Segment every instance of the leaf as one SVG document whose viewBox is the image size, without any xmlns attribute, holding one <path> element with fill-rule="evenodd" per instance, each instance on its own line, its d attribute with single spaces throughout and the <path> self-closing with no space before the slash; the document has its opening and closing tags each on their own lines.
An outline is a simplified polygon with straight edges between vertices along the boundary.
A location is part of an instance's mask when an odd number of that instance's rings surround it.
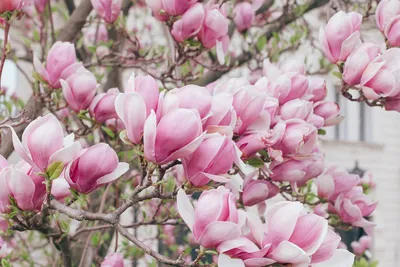
<svg viewBox="0 0 400 267">
<path fill-rule="evenodd" d="M 257 42 L 257 47 L 258 51 L 262 51 L 265 46 L 267 42 L 267 40 L 266 35 L 265 37 L 264 35 L 260 37 Z"/>
<path fill-rule="evenodd" d="M 103 126 L 101 127 L 104 132 L 111 138 L 114 139 L 115 137 L 115 133 L 109 128 L 105 126 Z"/>
<path fill-rule="evenodd" d="M 246 161 L 247 164 L 251 165 L 251 166 L 256 168 L 260 168 L 264 166 L 264 162 L 259 158 L 255 157 L 251 158 L 250 158 L 247 160 Z"/>
<path fill-rule="evenodd" d="M 337 71 L 333 71 L 335 72 L 332 72 L 332 75 L 340 79 L 342 79 L 342 73 Z"/>
<path fill-rule="evenodd" d="M 320 135 L 324 135 L 322 136 L 326 135 L 326 130 L 325 130 L 321 128 L 322 129 L 318 129 L 318 134 Z"/>
<path fill-rule="evenodd" d="M 11 263 L 6 259 L 4 257 L 1 261 L 1 263 L 2 267 L 12 267 Z"/>
<path fill-rule="evenodd" d="M 54 162 L 46 169 L 46 173 L 47 177 L 51 180 L 53 180 L 59 177 L 61 174 L 63 170 L 64 166 L 63 162 Z"/>
</svg>

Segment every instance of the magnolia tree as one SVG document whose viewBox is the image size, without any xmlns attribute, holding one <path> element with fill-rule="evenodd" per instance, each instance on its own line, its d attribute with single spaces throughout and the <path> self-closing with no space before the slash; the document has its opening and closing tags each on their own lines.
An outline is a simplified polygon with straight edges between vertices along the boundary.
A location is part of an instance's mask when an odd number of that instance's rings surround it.
<svg viewBox="0 0 400 267">
<path fill-rule="evenodd" d="M 377 266 L 368 258 L 374 224 L 368 218 L 377 206 L 366 194 L 375 186 L 369 175 L 362 178 L 336 166 L 327 166 L 318 140 L 325 128 L 338 124 L 342 119 L 338 105 L 328 100 L 325 80 L 312 74 L 333 73 L 341 82 L 340 93 L 347 99 L 390 110 L 400 111 L 400 34 L 400 1 L 390 0 L 358 2 L 356 6 L 348 2 L 321 0 L 291 1 L 219 1 L 151 0 L 145 1 L 91 0 L 0 0 L 1 25 L 4 31 L 0 63 L 0 77 L 8 76 L 5 60 L 14 61 L 27 86 L 17 90 L 31 95 L 26 105 L 1 82 L 1 108 L 0 206 L 2 235 L 0 254 L 2 266 L 125 266 L 183 266 L 258 267 L 267 266 L 326 267 Z M 308 45 L 313 49 L 308 57 L 315 57 L 320 64 L 312 70 L 301 61 L 281 62 L 280 57 Z M 387 43 L 364 43 L 360 27 L 374 18 Z M 368 234 L 346 248 L 335 230 L 361 227 Z M 332 15 L 315 39 L 305 14 L 313 10 L 316 18 L 322 11 Z M 18 162 L 5 159 L 14 151 L 18 156 Z M 124 70 L 135 73 L 124 83 Z"/>
</svg>

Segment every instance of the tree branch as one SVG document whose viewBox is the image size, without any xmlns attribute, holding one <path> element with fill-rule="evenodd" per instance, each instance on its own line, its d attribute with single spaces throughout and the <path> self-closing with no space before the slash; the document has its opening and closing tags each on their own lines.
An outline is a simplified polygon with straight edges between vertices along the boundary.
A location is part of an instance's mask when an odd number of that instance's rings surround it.
<svg viewBox="0 0 400 267">
<path fill-rule="evenodd" d="M 84 25 L 87 17 L 90 13 L 93 7 L 90 0 L 83 0 L 79 6 L 72 14 L 69 20 L 61 31 L 58 40 L 61 41 L 73 41 Z M 36 118 L 40 113 L 42 106 L 40 102 L 36 98 L 32 95 L 25 106 L 28 121 Z M 7 134 L 3 134 L 0 146 L 0 154 L 7 158 L 11 154 L 13 150 L 13 146 L 11 138 L 11 134 L 10 132 Z M 20 137 L 27 126 L 28 123 L 24 123 L 15 129 L 15 130 Z"/>
<path fill-rule="evenodd" d="M 300 12 L 296 9 L 292 10 L 289 14 L 284 14 L 275 22 L 270 25 L 263 35 L 266 36 L 267 40 L 270 40 L 275 32 L 279 32 L 286 26 L 292 22 L 303 16 L 305 13 L 329 3 L 329 0 L 314 0 L 307 4 L 306 4 L 305 8 Z M 228 70 L 210 72 L 205 75 L 201 78 L 192 83 L 203 86 L 215 81 L 228 72 L 232 69 L 226 69 Z M 249 61 L 253 58 L 251 53 L 247 52 L 239 56 L 231 61 L 236 65 L 232 65 L 232 67 L 237 66 L 241 66 Z"/>
</svg>

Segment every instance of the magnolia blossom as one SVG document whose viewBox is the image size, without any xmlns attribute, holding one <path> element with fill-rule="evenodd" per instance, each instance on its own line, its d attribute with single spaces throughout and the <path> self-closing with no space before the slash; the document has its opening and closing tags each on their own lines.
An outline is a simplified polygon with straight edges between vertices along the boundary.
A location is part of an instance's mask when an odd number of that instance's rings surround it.
<svg viewBox="0 0 400 267">
<path fill-rule="evenodd" d="M 200 145 L 204 138 L 204 135 L 202 131 L 201 119 L 197 110 L 179 108 L 165 114 L 157 123 L 156 114 L 152 111 L 144 126 L 144 134 L 143 138 L 144 144 L 144 153 L 147 160 L 159 164 L 165 164 L 180 158 L 186 157 L 193 153 Z"/>
<path fill-rule="evenodd" d="M 100 17 L 101 17 L 108 23 L 112 23 L 116 21 L 121 11 L 122 0 L 91 0 L 93 7 L 96 11 Z"/>
<path fill-rule="evenodd" d="M 223 181 L 227 181 L 229 180 L 220 175 L 226 174 L 232 167 L 234 162 L 239 166 L 240 154 L 234 142 L 231 138 L 217 134 L 211 134 L 206 136 L 200 146 L 189 156 L 182 159 L 182 163 L 184 168 L 187 179 L 195 186 L 201 186 L 207 184 L 210 180 Z"/>
<path fill-rule="evenodd" d="M 113 254 L 108 255 L 101 264 L 100 266 L 103 267 L 124 267 L 124 261 L 123 256 L 119 253 L 111 253 Z"/>
<path fill-rule="evenodd" d="M 359 32 L 362 20 L 362 15 L 358 13 L 354 12 L 347 13 L 340 11 L 333 15 L 330 19 L 324 29 L 321 27 L 319 34 L 319 39 L 324 53 L 327 58 L 333 63 L 340 61 L 345 61 L 351 53 L 355 47 L 360 41 L 360 32 Z"/>
<path fill-rule="evenodd" d="M 265 226 L 259 218 L 249 213 L 248 212 L 245 227 L 245 234 L 238 238 L 225 241 L 217 246 L 217 250 L 220 254 L 218 261 L 218 266 L 223 267 L 236 266 L 257 267 L 269 265 L 275 263 L 284 264 L 289 264 L 292 266 L 300 266 L 325 267 L 332 266 L 351 267 L 354 261 L 354 255 L 345 250 L 337 249 L 340 241 L 340 237 L 328 228 L 328 224 L 327 220 L 314 214 L 308 214 L 302 204 L 298 202 L 281 202 L 272 206 L 267 212 L 265 218 Z"/>
<path fill-rule="evenodd" d="M 49 50 L 46 61 L 46 67 L 44 67 L 37 57 L 34 57 L 34 65 L 35 69 L 38 73 L 51 87 L 56 88 L 60 88 L 60 79 L 63 71 L 68 67 L 73 64 L 77 61 L 75 52 L 75 48 L 74 44 L 67 42 L 61 42 L 57 41 L 59 42 L 54 43 L 51 49 Z"/>
<path fill-rule="evenodd" d="M 112 182 L 128 171 L 129 167 L 129 163 L 119 163 L 117 155 L 113 149 L 107 144 L 103 143 L 99 143 L 87 149 L 83 150 L 80 156 L 75 160 L 69 163 L 64 174 L 66 180 L 73 189 L 85 194 L 89 193 L 99 187 Z"/>
<path fill-rule="evenodd" d="M 380 52 L 380 48 L 376 45 L 372 43 L 364 43 L 351 54 L 347 59 L 344 66 L 343 79 L 347 84 L 352 86 L 360 83 L 363 73 L 367 67 L 369 63 L 378 56 Z"/>
<path fill-rule="evenodd" d="M 351 246 L 355 254 L 360 256 L 364 254 L 364 252 L 370 248 L 372 241 L 371 237 L 369 236 L 363 236 L 358 240 L 360 241 L 353 241 L 351 244 Z"/>
<path fill-rule="evenodd" d="M 151 112 L 156 110 L 158 105 L 159 93 L 158 87 L 154 79 L 150 76 L 140 77 L 142 76 L 135 77 L 133 75 L 128 83 L 129 85 L 125 92 L 118 95 L 115 100 L 115 109 L 118 116 L 125 126 L 127 139 L 134 144 L 140 144 L 143 133 L 146 119 L 149 117 Z"/>
<path fill-rule="evenodd" d="M 255 18 L 255 12 L 252 5 L 250 3 L 246 2 L 242 2 L 238 4 L 237 4 L 234 10 L 235 15 L 234 16 L 234 21 L 237 26 L 238 31 L 243 31 L 251 27 L 252 24 Z"/>
<path fill-rule="evenodd" d="M 400 58 L 400 48 L 393 48 L 388 50 L 387 50 L 380 56 L 373 61 L 367 66 L 362 75 L 360 83 L 362 86 L 362 91 L 365 97 L 372 100 L 378 99 L 380 97 L 393 97 L 400 93 L 400 78 L 398 75 L 399 67 L 397 63 Z"/>
<path fill-rule="evenodd" d="M 45 9 L 49 0 L 34 0 L 34 4 L 36 9 L 39 13 L 42 13 Z"/>
<path fill-rule="evenodd" d="M 0 4 L 0 13 L 5 13 L 3 12 L 11 11 L 20 10 L 27 1 L 25 0 L 2 0 Z"/>
<path fill-rule="evenodd" d="M 206 119 L 207 117 L 211 115 L 210 113 L 212 102 L 211 96 L 207 89 L 204 87 L 193 85 L 189 85 L 178 88 L 169 91 L 164 95 L 165 92 L 162 93 L 161 98 L 157 112 L 160 117 L 171 111 L 178 108 L 192 109 L 196 109 L 202 119 Z"/>
<path fill-rule="evenodd" d="M 196 0 L 189 0 L 191 1 L 183 0 L 146 0 L 146 4 L 150 7 L 153 12 L 153 15 L 158 19 L 162 21 L 167 20 L 168 20 L 169 16 L 175 16 L 184 15 L 185 12 L 198 1 Z"/>
<path fill-rule="evenodd" d="M 240 212 L 236 208 L 232 193 L 227 189 L 223 187 L 219 187 L 218 189 L 214 189 L 203 192 L 198 201 L 194 209 L 185 192 L 181 188 L 178 192 L 177 201 L 178 212 L 189 228 L 193 233 L 194 237 L 198 243 L 207 248 L 212 248 L 217 246 L 222 242 L 237 238 L 241 235 L 241 226 L 244 222 Z"/>
<path fill-rule="evenodd" d="M 31 177 L 19 170 L 12 166 L 1 171 L 0 174 L 1 191 L 0 194 L 0 213 L 7 213 L 10 209 L 10 196 L 14 199 L 18 207 L 22 210 L 30 211 L 31 210 L 39 209 L 42 203 L 46 193 L 45 186 L 43 183 L 44 179 L 36 175 Z"/>
<path fill-rule="evenodd" d="M 116 118 L 118 117 L 115 107 L 115 101 L 120 91 L 116 88 L 111 88 L 105 93 L 97 94 L 93 99 L 89 107 L 90 114 L 99 122 L 103 122 L 109 119 Z"/>
<path fill-rule="evenodd" d="M 348 223 L 355 226 L 363 227 L 370 235 L 372 227 L 376 225 L 369 221 L 364 218 L 372 214 L 378 204 L 369 200 L 367 196 L 363 194 L 363 190 L 361 186 L 356 186 L 358 187 L 353 187 L 349 192 L 343 193 L 339 195 L 335 202 L 335 209 L 338 214 L 343 222 Z"/>
<path fill-rule="evenodd" d="M 400 15 L 400 5 L 399 1 L 387 0 L 384 0 L 380 1 L 376 9 L 375 15 L 376 23 L 381 32 L 384 32 L 387 26 L 392 20 L 395 16 Z"/>
<path fill-rule="evenodd" d="M 50 114 L 40 117 L 31 122 L 25 130 L 22 136 L 22 143 L 19 139 L 14 129 L 11 128 L 12 132 L 12 138 L 15 150 L 21 158 L 31 165 L 36 171 L 46 171 L 47 167 L 56 162 L 60 162 L 65 165 L 78 157 L 81 149 L 81 146 L 79 142 L 74 142 L 74 135 L 71 134 L 64 138 L 64 135 L 62 127 L 60 123 L 54 115 Z"/>
<path fill-rule="evenodd" d="M 63 93 L 66 100 L 70 108 L 78 112 L 81 110 L 87 109 L 91 103 L 96 93 L 97 83 L 95 76 L 90 72 L 85 69 L 75 73 L 71 75 L 65 80 L 60 80 L 61 85 L 63 89 Z"/>
<path fill-rule="evenodd" d="M 193 37 L 197 35 L 201 29 L 204 20 L 205 14 L 204 8 L 201 3 L 197 3 L 188 10 L 183 14 L 182 18 L 174 22 L 171 32 L 172 36 L 174 37 L 176 41 L 181 42 L 185 40 Z"/>
<path fill-rule="evenodd" d="M 253 174 L 247 176 L 243 184 L 243 188 L 242 199 L 244 206 L 252 206 L 264 201 L 277 195 L 279 191 L 279 189 L 276 185 L 269 181 L 260 179 L 254 179 L 258 172 L 254 172 Z"/>
</svg>

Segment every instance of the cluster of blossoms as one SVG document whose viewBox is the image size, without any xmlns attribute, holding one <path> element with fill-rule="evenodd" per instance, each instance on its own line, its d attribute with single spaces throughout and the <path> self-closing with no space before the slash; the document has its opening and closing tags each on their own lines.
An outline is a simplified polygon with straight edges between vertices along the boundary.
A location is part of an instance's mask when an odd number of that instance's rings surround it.
<svg viewBox="0 0 400 267">
<path fill-rule="evenodd" d="M 280 202 L 270 207 L 265 214 L 265 223 L 262 222 L 258 216 L 237 209 L 235 203 L 233 195 L 225 188 L 221 187 L 204 192 L 200 197 L 194 209 L 183 190 L 178 191 L 178 211 L 192 232 L 196 240 L 205 248 L 215 248 L 220 254 L 218 260 L 218 266 L 222 267 L 237 266 L 257 267 L 270 265 L 275 263 L 292 264 L 289 266 L 310 266 L 314 267 L 323 266 L 353 266 L 353 255 L 346 250 L 338 249 L 340 237 L 328 227 L 328 221 L 317 215 L 308 213 L 302 204 L 298 202 Z"/>
<path fill-rule="evenodd" d="M 151 76 L 132 76 L 124 93 L 112 88 L 108 92 L 95 95 L 97 84 L 93 75 L 76 60 L 73 45 L 68 43 L 56 43 L 50 51 L 47 59 L 46 68 L 36 60 L 35 66 L 42 79 L 52 88 L 62 87 L 65 99 L 70 109 L 77 112 L 87 109 L 94 120 L 100 123 L 116 119 L 122 130 L 120 136 L 126 144 L 143 148 L 145 160 L 162 166 L 180 159 L 186 184 L 199 188 L 210 183 L 225 184 L 226 188 L 213 189 L 202 194 L 194 212 L 182 190 L 179 194 L 178 208 L 184 220 L 192 230 L 195 240 L 205 248 L 215 248 L 223 255 L 219 261 L 227 261 L 227 256 L 243 260 L 246 266 L 263 266 L 274 262 L 318 266 L 318 263 L 345 258 L 342 266 L 350 266 L 353 258 L 337 248 L 340 240 L 328 227 L 328 220 L 314 214 L 308 214 L 300 203 L 282 203 L 275 206 L 266 215 L 267 228 L 252 215 L 236 211 L 236 199 L 246 206 L 263 205 L 266 200 L 277 195 L 281 187 L 289 184 L 294 192 L 306 185 L 309 180 L 317 177 L 318 195 L 329 204 L 329 212 L 338 215 L 343 222 L 368 229 L 371 225 L 363 217 L 371 214 L 377 204 L 370 202 L 362 192 L 359 177 L 329 167 L 325 172 L 324 157 L 317 145 L 319 129 L 339 123 L 342 119 L 337 103 L 324 100 L 327 92 L 324 79 L 305 76 L 305 66 L 298 62 L 290 62 L 278 68 L 268 61 L 264 61 L 264 76 L 252 84 L 245 78 L 216 82 L 205 87 L 189 85 L 160 93 L 157 83 Z M 22 145 L 14 135 L 15 149 L 33 169 L 44 173 L 52 163 L 60 161 L 65 168 L 64 177 L 70 187 L 82 193 L 88 193 L 100 186 L 112 181 L 127 171 L 128 167 L 123 163 L 119 163 L 116 154 L 108 145 L 100 143 L 82 151 L 78 142 L 62 142 L 62 127 L 53 115 L 47 115 L 33 122 L 24 133 Z M 254 158 L 262 162 L 259 168 L 263 175 L 258 175 L 259 171 L 249 173 L 244 179 L 233 179 L 229 172 L 233 167 L 242 168 Z M 46 134 L 53 142 L 43 143 L 43 129 L 60 129 Z M 303 234 L 310 232 L 313 227 L 313 235 L 305 241 Z M 280 221 L 276 229 L 272 226 L 274 221 Z M 283 221 L 291 225 L 281 228 Z M 281 213 L 287 216 L 287 220 L 283 220 Z M 45 193 L 44 187 L 41 192 L 44 199 Z"/>
<path fill-rule="evenodd" d="M 400 3 L 396 1 L 383 0 L 379 4 L 376 11 L 376 23 L 379 29 L 384 35 L 388 45 L 393 47 L 384 51 L 380 44 L 369 42 L 361 42 L 360 28 L 362 21 L 362 15 L 355 12 L 346 13 L 341 11 L 335 14 L 329 21 L 325 28 L 320 30 L 320 41 L 325 55 L 332 63 L 337 64 L 343 75 L 344 86 L 341 91 L 346 92 L 353 89 L 358 91 L 362 96 L 360 100 L 365 101 L 369 104 L 383 106 L 387 110 L 391 110 L 400 111 L 400 95 L 399 78 L 397 74 L 399 69 L 398 63 L 400 56 L 400 49 L 395 47 L 400 45 L 399 38 L 396 28 L 400 17 Z"/>
<path fill-rule="evenodd" d="M 363 182 L 360 178 L 336 167 L 327 167 L 317 139 L 322 128 L 339 124 L 342 118 L 338 104 L 326 100 L 327 91 L 325 79 L 306 76 L 306 66 L 300 62 L 291 61 L 278 67 L 265 59 L 261 77 L 252 83 L 244 77 L 217 81 L 206 86 L 188 85 L 160 92 L 158 82 L 151 76 L 131 76 L 123 93 L 116 87 L 98 94 L 97 78 L 77 58 L 74 44 L 67 42 L 56 42 L 48 52 L 45 64 L 34 56 L 35 78 L 40 81 L 41 91 L 62 93 L 67 108 L 55 115 L 50 113 L 31 122 L 24 132 L 21 140 L 11 126 L 13 146 L 22 160 L 13 166 L 0 156 L 0 213 L 7 214 L 14 212 L 39 212 L 50 203 L 52 197 L 61 202 L 73 191 L 83 194 L 88 194 L 128 173 L 129 163 L 120 162 L 117 154 L 108 143 L 99 143 L 86 147 L 72 134 L 66 136 L 58 117 L 77 115 L 85 118 L 92 125 L 116 125 L 111 131 L 119 135 L 125 148 L 135 151 L 146 171 L 169 170 L 176 178 L 177 210 L 193 234 L 193 242 L 207 249 L 215 249 L 219 255 L 217 261 L 220 267 L 251 267 L 272 266 L 276 263 L 294 267 L 351 267 L 354 261 L 354 254 L 339 248 L 340 238 L 329 225 L 340 222 L 348 226 L 363 227 L 369 234 L 374 224 L 365 219 L 376 209 L 376 204 L 368 199 L 363 190 Z M 341 68 L 347 90 L 356 85 L 367 100 L 377 101 L 389 109 L 398 109 L 399 91 L 396 62 L 400 55 L 400 49 L 392 48 L 382 53 L 376 45 L 368 43 L 360 44 L 361 14 L 338 12 L 320 32 L 322 47 L 329 60 Z M 226 53 L 229 43 L 227 7 L 213 2 L 150 0 L 147 3 L 156 18 L 169 24 L 173 38 L 179 43 L 195 37 L 207 49 L 215 47 L 220 61 Z M 261 5 L 244 2 L 236 5 L 233 18 L 239 31 L 246 31 L 254 22 L 256 12 Z M 95 10 L 108 23 L 116 22 L 121 10 L 121 1 L 91 0 Z M 389 40 L 394 40 L 390 28 L 396 26 L 396 17 L 387 11 L 391 4 L 383 0 L 378 8 L 377 19 Z M 114 253 L 105 258 L 101 266 L 123 266 L 122 254 Z M 22 9 L 23 1 L 7 1 L 0 5 L 0 12 Z M 353 246 L 356 253 L 361 255 L 370 245 L 365 237 Z M 266 201 L 278 195 L 289 196 L 291 201 L 280 202 L 266 208 Z M 187 194 L 193 191 L 203 191 L 194 208 Z M 164 230 L 170 237 L 167 242 L 174 243 L 173 227 L 165 226 Z M 47 1 L 35 1 L 37 11 L 43 12 Z M 256 204 L 259 209 L 260 216 L 244 210 Z M 107 40 L 106 28 L 102 25 L 95 31 Z M 9 247 L 0 240 L 1 253 Z M 308 193 L 316 195 L 310 202 Z"/>
</svg>

